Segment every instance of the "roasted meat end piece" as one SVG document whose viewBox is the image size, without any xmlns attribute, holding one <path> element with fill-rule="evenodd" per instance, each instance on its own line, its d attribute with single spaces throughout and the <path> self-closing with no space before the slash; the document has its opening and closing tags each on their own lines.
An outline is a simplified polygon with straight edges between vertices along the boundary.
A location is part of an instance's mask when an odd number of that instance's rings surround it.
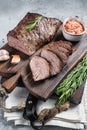
<svg viewBox="0 0 87 130">
<path fill-rule="evenodd" d="M 37 81 L 45 79 L 49 77 L 50 75 L 50 67 L 48 62 L 43 58 L 39 56 L 35 56 L 31 59 L 30 64 L 30 66 L 32 74 L 34 81 Z"/>
<path fill-rule="evenodd" d="M 56 33 L 58 30 L 61 24 L 61 23 L 58 19 L 54 18 L 48 18 L 43 16 L 39 14 L 33 13 L 27 13 L 27 14 L 19 23 L 13 30 L 9 32 L 7 36 L 8 40 L 8 42 L 9 46 L 10 46 L 30 56 L 33 54 L 41 47 L 52 40 L 55 37 Z M 26 27 L 30 24 L 36 19 L 34 18 L 40 17 L 38 16 L 42 16 L 42 19 L 41 20 L 32 30 L 28 31 L 27 32 Z"/>
<path fill-rule="evenodd" d="M 61 69 L 62 71 L 63 64 L 61 60 L 57 57 L 57 55 L 50 51 L 45 49 L 42 49 L 41 53 L 41 57 L 45 58 L 50 64 L 50 70 L 51 76 L 55 75 L 59 73 L 60 73 Z"/>
</svg>

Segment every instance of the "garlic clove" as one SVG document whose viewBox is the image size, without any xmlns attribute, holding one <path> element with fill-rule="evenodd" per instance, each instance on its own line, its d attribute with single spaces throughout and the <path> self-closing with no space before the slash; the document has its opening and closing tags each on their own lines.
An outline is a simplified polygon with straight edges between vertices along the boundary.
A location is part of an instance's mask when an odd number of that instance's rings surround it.
<svg viewBox="0 0 87 130">
<path fill-rule="evenodd" d="M 10 57 L 9 55 L 1 55 L 0 57 L 0 61 L 5 61 L 11 58 Z"/>
<path fill-rule="evenodd" d="M 3 49 L 1 49 L 0 52 L 0 56 L 5 55 L 9 55 L 9 52 L 7 50 Z"/>
<path fill-rule="evenodd" d="M 18 64 L 19 63 L 21 59 L 19 55 L 12 55 L 12 58 L 11 63 L 14 64 Z"/>
</svg>

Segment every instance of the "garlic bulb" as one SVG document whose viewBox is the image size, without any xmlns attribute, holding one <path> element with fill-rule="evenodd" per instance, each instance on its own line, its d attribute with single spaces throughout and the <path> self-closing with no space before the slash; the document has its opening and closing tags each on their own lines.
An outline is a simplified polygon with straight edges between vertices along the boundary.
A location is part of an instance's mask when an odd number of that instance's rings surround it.
<svg viewBox="0 0 87 130">
<path fill-rule="evenodd" d="M 9 52 L 7 50 L 1 49 L 0 52 L 0 61 L 5 61 L 9 59 L 10 59 Z"/>
</svg>

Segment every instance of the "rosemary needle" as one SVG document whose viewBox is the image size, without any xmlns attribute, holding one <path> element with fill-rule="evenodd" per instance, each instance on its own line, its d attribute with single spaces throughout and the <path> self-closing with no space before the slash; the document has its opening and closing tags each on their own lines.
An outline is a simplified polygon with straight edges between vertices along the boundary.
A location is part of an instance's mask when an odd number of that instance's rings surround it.
<svg viewBox="0 0 87 130">
<path fill-rule="evenodd" d="M 57 88 L 55 92 L 56 94 L 56 96 L 57 94 L 59 98 L 57 99 L 55 104 L 58 105 L 65 103 L 70 97 L 77 88 L 81 85 L 82 85 L 82 84 L 86 78 L 87 76 L 87 53 L 84 57 L 78 64 L 74 69 L 66 78 L 66 80 L 65 78 L 61 84 L 60 82 L 60 84 Z"/>
<path fill-rule="evenodd" d="M 26 27 L 26 30 L 29 31 L 35 28 L 36 25 L 39 24 L 40 20 L 41 22 L 42 16 L 39 17 L 35 18 L 33 22 Z"/>
</svg>

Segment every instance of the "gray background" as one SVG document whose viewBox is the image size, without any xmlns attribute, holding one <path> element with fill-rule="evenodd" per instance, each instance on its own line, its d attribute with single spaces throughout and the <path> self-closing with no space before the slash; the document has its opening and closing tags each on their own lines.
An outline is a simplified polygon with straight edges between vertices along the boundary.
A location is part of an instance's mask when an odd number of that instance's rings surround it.
<svg viewBox="0 0 87 130">
<path fill-rule="evenodd" d="M 56 17 L 63 21 L 66 17 L 73 16 L 78 16 L 83 19 L 86 25 L 87 25 L 87 0 L 0 0 L 0 47 L 7 42 L 7 38 L 6 36 L 9 30 L 13 29 L 17 24 L 23 17 L 27 12 L 35 12 L 40 13 L 46 16 Z M 0 109 L 0 130 L 8 130 L 6 129 L 13 130 L 32 130 L 32 128 L 31 127 L 19 126 L 15 126 L 11 123 L 7 123 L 4 119 L 3 117 L 3 113 Z M 46 127 L 42 129 L 44 130 L 48 130 L 51 129 L 55 130 L 59 129 L 60 130 L 67 130 L 67 128 L 53 127 Z M 87 128 L 85 129 L 87 130 Z"/>
</svg>

